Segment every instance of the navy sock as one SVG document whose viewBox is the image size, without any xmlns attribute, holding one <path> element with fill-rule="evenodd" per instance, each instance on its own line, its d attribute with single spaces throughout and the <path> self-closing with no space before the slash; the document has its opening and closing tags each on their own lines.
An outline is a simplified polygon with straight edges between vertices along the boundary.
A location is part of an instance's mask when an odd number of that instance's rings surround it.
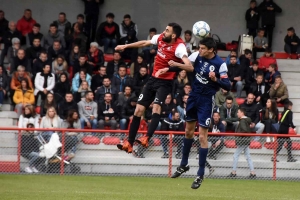
<svg viewBox="0 0 300 200">
<path fill-rule="evenodd" d="M 199 176 L 203 178 L 205 170 L 205 165 L 208 152 L 208 148 L 201 148 L 200 146 L 199 153 L 199 168 L 197 174 Z"/>
<path fill-rule="evenodd" d="M 190 150 L 194 141 L 193 137 L 192 139 L 184 138 L 183 141 L 182 154 L 182 158 L 180 166 L 186 166 L 188 163 L 188 161 Z"/>
<path fill-rule="evenodd" d="M 150 139 L 152 137 L 154 133 L 157 128 L 158 125 L 161 118 L 161 115 L 156 113 L 153 113 L 152 118 L 151 116 L 151 121 L 148 128 L 147 135 Z"/>
<path fill-rule="evenodd" d="M 128 141 L 132 146 L 135 140 L 135 138 L 137 134 L 138 129 L 139 129 L 141 117 L 133 116 L 133 117 L 129 130 L 129 136 Z"/>
</svg>

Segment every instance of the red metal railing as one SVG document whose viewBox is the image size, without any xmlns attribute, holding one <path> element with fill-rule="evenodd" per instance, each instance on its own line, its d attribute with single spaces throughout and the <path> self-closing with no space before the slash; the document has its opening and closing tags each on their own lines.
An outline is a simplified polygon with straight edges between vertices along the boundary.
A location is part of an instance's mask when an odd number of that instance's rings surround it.
<svg viewBox="0 0 300 200">
<path fill-rule="evenodd" d="M 61 138 L 62 147 L 61 150 L 61 154 L 62 159 L 60 164 L 60 174 L 63 175 L 64 173 L 64 164 L 65 138 L 65 134 L 66 132 L 70 132 L 70 129 L 46 129 L 36 128 L 32 129 L 22 128 L 4 127 L 0 127 L 0 133 L 1 135 L 1 131 L 18 131 L 18 155 L 17 162 L 20 167 L 21 142 L 21 134 L 23 130 L 32 131 L 44 132 L 45 131 L 52 131 L 61 132 L 62 137 Z M 280 137 L 293 137 L 300 138 L 300 135 L 280 134 L 266 134 L 246 133 L 248 134 L 242 133 L 209 133 L 210 136 L 245 136 L 252 137 L 256 136 L 265 137 L 274 137 L 275 141 L 275 144 L 273 156 L 274 159 L 273 164 L 273 180 L 276 180 L 276 162 L 277 158 L 276 149 L 278 144 L 277 142 L 277 138 Z M 173 135 L 182 135 L 186 134 L 184 132 L 166 131 L 157 131 L 154 133 L 158 134 L 162 134 L 169 135 L 169 157 L 168 176 L 172 176 L 172 165 L 173 143 Z M 128 130 L 110 130 L 108 131 L 111 133 L 120 133 L 120 132 L 124 133 L 128 135 Z M 96 130 L 92 130 L 93 133 L 105 133 L 109 130 L 99 130 L 98 129 Z M 91 129 L 77 129 L 76 132 L 91 132 Z M 145 134 L 148 132 L 144 131 L 139 131 L 139 133 Z M 196 135 L 200 134 L 197 132 L 195 132 L 195 136 Z"/>
</svg>

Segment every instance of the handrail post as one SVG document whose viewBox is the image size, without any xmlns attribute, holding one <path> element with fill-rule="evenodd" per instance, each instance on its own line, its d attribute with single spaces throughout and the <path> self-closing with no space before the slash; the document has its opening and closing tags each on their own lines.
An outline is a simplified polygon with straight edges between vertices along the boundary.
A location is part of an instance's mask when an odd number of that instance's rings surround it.
<svg viewBox="0 0 300 200">
<path fill-rule="evenodd" d="M 173 133 L 172 131 L 169 135 L 169 163 L 168 172 L 168 176 L 171 177 L 172 175 L 172 155 L 173 149 L 172 151 L 173 143 Z"/>
<path fill-rule="evenodd" d="M 275 136 L 274 139 L 275 139 L 274 142 L 275 140 L 274 144 L 275 144 L 273 155 L 273 179 L 275 182 L 276 178 L 277 166 L 276 167 L 277 163 L 277 151 L 278 143 L 277 136 Z"/>
<path fill-rule="evenodd" d="M 22 139 L 21 135 L 22 131 L 20 130 L 18 130 L 18 138 L 17 136 L 18 140 L 18 143 L 17 156 L 18 170 L 20 173 L 21 165 L 20 159 L 21 155 L 21 139 Z"/>
<path fill-rule="evenodd" d="M 62 140 L 61 155 L 60 170 L 60 175 L 64 175 L 64 161 L 65 157 L 64 159 L 65 147 L 65 132 L 63 129 L 62 134 Z"/>
</svg>

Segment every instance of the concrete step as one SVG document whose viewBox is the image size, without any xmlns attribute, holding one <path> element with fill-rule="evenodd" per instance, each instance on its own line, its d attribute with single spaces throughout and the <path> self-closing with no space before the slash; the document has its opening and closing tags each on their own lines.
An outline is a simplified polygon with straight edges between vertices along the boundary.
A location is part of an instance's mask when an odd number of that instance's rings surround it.
<svg viewBox="0 0 300 200">
<path fill-rule="evenodd" d="M 0 113 L 0 118 L 12 119 L 18 119 L 17 113 L 13 111 L 3 111 L 1 112 Z M 3 119 L 0 120 L 1 121 Z"/>
<path fill-rule="evenodd" d="M 16 125 L 16 121 L 15 123 L 14 119 L 10 118 L 0 117 L 0 127 L 13 127 Z"/>
<path fill-rule="evenodd" d="M 280 72 L 285 72 L 283 71 L 290 72 L 300 72 L 300 60 L 292 59 L 276 59 L 278 66 Z"/>
<path fill-rule="evenodd" d="M 2 104 L 2 111 L 11 111 L 11 105 L 9 104 Z"/>
<path fill-rule="evenodd" d="M 284 82 L 286 79 L 292 79 L 296 81 L 297 81 L 299 80 L 300 72 L 292 72 L 288 71 L 290 72 L 281 72 L 281 76 L 282 76 Z"/>
<path fill-rule="evenodd" d="M 300 86 L 300 81 L 296 81 L 298 80 L 296 79 L 283 78 L 284 83 L 289 86 Z"/>
</svg>

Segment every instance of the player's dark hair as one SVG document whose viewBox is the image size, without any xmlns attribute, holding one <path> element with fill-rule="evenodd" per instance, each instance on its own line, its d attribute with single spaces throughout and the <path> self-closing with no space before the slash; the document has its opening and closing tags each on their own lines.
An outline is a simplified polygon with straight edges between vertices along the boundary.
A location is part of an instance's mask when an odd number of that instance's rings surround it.
<svg viewBox="0 0 300 200">
<path fill-rule="evenodd" d="M 129 14 L 125 14 L 123 18 L 126 19 L 126 18 L 131 19 L 131 16 Z"/>
<path fill-rule="evenodd" d="M 295 32 L 295 29 L 292 27 L 291 27 L 286 30 L 289 31 Z"/>
<path fill-rule="evenodd" d="M 257 60 L 254 60 L 252 63 L 252 67 L 254 65 L 258 65 L 259 64 Z"/>
<path fill-rule="evenodd" d="M 245 55 L 252 54 L 252 51 L 249 49 L 245 49 L 244 52 Z"/>
<path fill-rule="evenodd" d="M 231 96 L 226 96 L 226 100 L 232 100 L 233 102 L 233 97 Z"/>
<path fill-rule="evenodd" d="M 157 29 L 155 28 L 151 28 L 150 27 L 149 32 L 153 32 L 157 33 Z"/>
<path fill-rule="evenodd" d="M 108 13 L 106 16 L 106 18 L 113 18 L 114 20 L 115 16 L 113 13 Z"/>
<path fill-rule="evenodd" d="M 187 30 L 183 33 L 186 34 L 192 35 L 192 31 L 191 30 Z"/>
<path fill-rule="evenodd" d="M 180 37 L 181 35 L 182 29 L 180 25 L 176 23 L 169 23 L 168 26 L 172 27 L 173 31 L 173 32 L 176 36 L 176 39 Z"/>
<path fill-rule="evenodd" d="M 77 17 L 77 19 L 80 18 L 84 19 L 84 15 L 82 14 L 78 14 Z"/>
<path fill-rule="evenodd" d="M 244 113 L 245 116 L 246 114 L 246 110 L 243 108 L 241 107 L 239 108 L 240 112 Z"/>
<path fill-rule="evenodd" d="M 206 46 L 208 49 L 213 49 L 215 51 L 217 50 L 217 46 L 216 43 L 213 38 L 209 37 L 205 37 L 207 38 L 203 38 L 201 41 L 200 39 L 199 46 L 202 45 Z"/>
</svg>

